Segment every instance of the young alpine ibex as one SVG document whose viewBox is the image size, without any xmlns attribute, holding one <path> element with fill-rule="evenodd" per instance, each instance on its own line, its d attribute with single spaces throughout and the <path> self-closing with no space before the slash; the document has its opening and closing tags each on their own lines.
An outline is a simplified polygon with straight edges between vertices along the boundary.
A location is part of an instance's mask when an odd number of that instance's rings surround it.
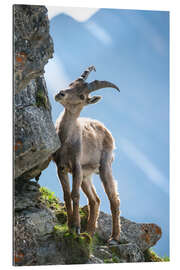
<svg viewBox="0 0 180 270">
<path fill-rule="evenodd" d="M 87 226 L 87 231 L 92 235 L 94 234 L 99 211 L 100 200 L 97 195 L 91 179 L 93 173 L 99 174 L 110 202 L 110 206 L 112 214 L 113 227 L 111 240 L 112 239 L 119 241 L 120 235 L 120 209 L 119 211 L 120 202 L 114 178 L 113 180 L 111 165 L 113 158 L 114 140 L 110 132 L 106 129 L 104 125 L 98 121 L 86 118 L 80 118 L 79 115 L 84 106 L 94 104 L 100 100 L 101 96 L 95 96 L 91 97 L 90 93 L 99 89 L 110 87 L 119 90 L 117 86 L 107 81 L 98 81 L 96 80 L 90 83 L 85 82 L 90 72 L 96 68 L 94 66 L 90 66 L 79 78 L 70 84 L 68 89 L 62 90 L 55 95 L 55 100 L 64 106 L 65 110 L 56 121 L 56 131 L 59 136 L 61 143 L 60 149 L 52 156 L 57 166 L 58 175 L 63 188 L 65 205 L 67 210 L 68 222 L 68 226 L 70 230 L 74 227 L 76 233 L 80 234 L 80 219 L 79 210 L 80 188 L 81 188 L 88 198 L 89 206 L 89 214 Z M 68 172 L 72 174 L 72 191 L 71 193 L 68 176 Z"/>
</svg>

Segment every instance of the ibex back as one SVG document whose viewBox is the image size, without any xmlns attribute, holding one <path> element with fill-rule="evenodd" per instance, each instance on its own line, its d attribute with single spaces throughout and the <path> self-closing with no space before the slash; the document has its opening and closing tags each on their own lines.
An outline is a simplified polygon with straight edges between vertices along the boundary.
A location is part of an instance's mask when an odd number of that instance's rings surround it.
<svg viewBox="0 0 180 270">
<path fill-rule="evenodd" d="M 113 179 L 111 166 L 113 159 L 114 140 L 110 132 L 106 129 L 104 125 L 98 121 L 86 118 L 80 118 L 79 115 L 84 106 L 94 104 L 100 100 L 101 96 L 95 96 L 91 97 L 90 93 L 102 88 L 109 87 L 119 90 L 117 86 L 107 81 L 94 81 L 90 83 L 86 83 L 85 81 L 92 70 L 95 70 L 94 66 L 90 66 L 77 80 L 70 84 L 68 89 L 62 90 L 55 95 L 55 100 L 64 106 L 65 110 L 56 121 L 56 131 L 59 136 L 61 143 L 60 149 L 54 154 L 53 159 L 57 166 L 58 175 L 63 188 L 65 205 L 66 205 L 68 220 L 68 226 L 70 230 L 75 229 L 76 233 L 80 233 L 80 219 L 79 210 L 80 188 L 81 188 L 88 198 L 89 206 L 89 213 L 87 227 L 87 231 L 92 235 L 94 234 L 99 211 L 100 200 L 96 193 L 95 189 L 92 183 L 92 174 L 95 173 L 99 174 L 110 202 L 110 206 L 112 214 L 112 220 L 113 224 L 112 231 L 112 239 L 119 241 L 120 235 L 120 213 L 119 209 L 120 203 L 115 180 Z M 72 174 L 72 191 L 71 193 L 68 176 L 68 172 Z"/>
</svg>

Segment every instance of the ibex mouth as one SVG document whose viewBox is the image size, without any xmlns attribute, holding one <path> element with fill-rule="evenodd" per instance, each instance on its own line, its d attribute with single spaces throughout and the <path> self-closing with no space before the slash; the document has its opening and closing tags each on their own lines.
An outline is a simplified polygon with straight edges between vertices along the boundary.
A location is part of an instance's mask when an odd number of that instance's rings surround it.
<svg viewBox="0 0 180 270">
<path fill-rule="evenodd" d="M 55 101 L 58 101 L 60 99 L 57 93 L 54 97 Z"/>
<path fill-rule="evenodd" d="M 65 95 L 64 91 L 61 91 L 57 93 L 54 98 L 55 98 L 55 102 L 56 101 L 62 100 Z"/>
</svg>

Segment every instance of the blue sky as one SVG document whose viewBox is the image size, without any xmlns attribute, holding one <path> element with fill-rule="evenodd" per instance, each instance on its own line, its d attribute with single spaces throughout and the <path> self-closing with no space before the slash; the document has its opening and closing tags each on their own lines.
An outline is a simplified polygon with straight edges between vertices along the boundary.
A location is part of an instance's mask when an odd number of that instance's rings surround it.
<svg viewBox="0 0 180 270">
<path fill-rule="evenodd" d="M 54 42 L 54 58 L 46 66 L 45 76 L 52 106 L 52 116 L 54 122 L 63 109 L 60 104 L 55 102 L 53 96 L 58 90 L 62 89 L 79 76 L 84 69 L 90 65 L 95 65 L 97 72 L 90 75 L 89 81 L 96 79 L 111 81 L 120 87 L 120 93 L 111 89 L 103 89 L 97 92 L 104 98 L 95 105 L 89 106 L 82 111 L 81 115 L 97 119 L 103 122 L 112 133 L 116 141 L 115 160 L 113 164 L 113 173 L 118 185 L 121 202 L 121 215 L 137 222 L 154 222 L 161 226 L 163 233 L 162 238 L 153 249 L 160 255 L 169 255 L 169 16 L 169 12 L 107 9 L 100 9 L 86 21 L 78 21 L 66 14 L 60 14 L 50 20 L 50 32 Z M 52 163 L 43 173 L 40 179 L 40 184 L 49 188 L 63 201 L 62 190 L 57 177 L 55 165 Z M 101 210 L 110 213 L 109 203 L 98 176 L 94 176 L 94 182 L 98 194 L 101 200 Z M 81 205 L 87 204 L 86 198 L 81 192 Z"/>
</svg>

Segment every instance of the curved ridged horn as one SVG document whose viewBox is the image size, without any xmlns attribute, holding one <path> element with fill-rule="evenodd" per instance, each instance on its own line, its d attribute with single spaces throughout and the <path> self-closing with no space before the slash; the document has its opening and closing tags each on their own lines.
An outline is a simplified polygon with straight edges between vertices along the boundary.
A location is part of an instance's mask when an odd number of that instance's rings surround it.
<svg viewBox="0 0 180 270">
<path fill-rule="evenodd" d="M 83 78 L 81 79 L 86 80 L 91 72 L 93 71 L 97 71 L 96 70 L 94 66 L 90 66 L 81 74 L 80 78 Z"/>
<path fill-rule="evenodd" d="M 84 90 L 89 93 L 90 93 L 97 90 L 104 88 L 111 87 L 109 88 L 114 88 L 118 91 L 120 92 L 120 89 L 114 84 L 108 81 L 100 81 L 96 80 L 88 84 L 86 89 Z"/>
<path fill-rule="evenodd" d="M 80 77 L 76 79 L 76 80 L 69 84 L 70 87 L 72 87 L 78 84 L 84 84 L 85 80 L 87 79 L 89 75 L 92 71 L 96 71 L 95 67 L 93 66 L 89 66 L 80 76 Z"/>
</svg>

